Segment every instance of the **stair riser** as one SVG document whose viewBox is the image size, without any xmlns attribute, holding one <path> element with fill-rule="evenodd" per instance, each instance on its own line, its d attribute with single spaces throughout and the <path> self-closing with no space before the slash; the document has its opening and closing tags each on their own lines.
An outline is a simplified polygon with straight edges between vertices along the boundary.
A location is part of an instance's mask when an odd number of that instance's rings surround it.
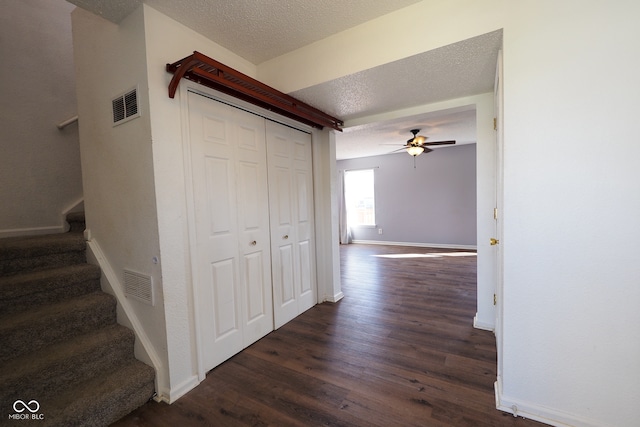
<svg viewBox="0 0 640 427">
<path fill-rule="evenodd" d="M 153 397 L 155 387 L 153 379 L 124 392 L 120 392 L 115 396 L 109 396 L 106 406 L 98 406 L 95 402 L 90 406 L 83 408 L 84 413 L 80 414 L 76 413 L 71 413 L 69 418 L 76 420 L 77 425 L 81 425 L 84 421 L 92 418 L 96 418 L 96 413 L 100 413 L 102 420 L 108 420 L 109 425 L 114 423 L 146 403 Z M 66 422 L 58 425 L 65 426 L 74 425 Z"/>
<path fill-rule="evenodd" d="M 4 260 L 0 266 L 0 275 L 7 275 L 18 274 L 24 272 L 29 272 L 78 264 L 86 262 L 86 256 L 85 251 L 72 251 L 62 253 L 45 255 L 33 257 L 9 259 Z"/>
<path fill-rule="evenodd" d="M 25 310 L 31 310 L 39 306 L 56 303 L 80 295 L 96 292 L 100 290 L 100 279 L 93 279 L 91 280 L 76 282 L 67 282 L 60 284 L 48 284 L 38 287 L 34 286 L 35 289 L 25 290 L 22 294 L 5 298 L 0 295 L 0 313 L 8 314 L 21 312 Z"/>
<path fill-rule="evenodd" d="M 86 227 L 84 222 L 77 222 L 73 221 L 75 222 L 69 222 L 70 228 L 68 231 L 71 232 L 82 232 L 84 231 Z"/>
<path fill-rule="evenodd" d="M 27 325 L 17 325 L 8 330 L 0 330 L 0 341 L 7 344 L 0 347 L 0 362 L 38 349 L 61 340 L 86 333 L 92 330 L 99 329 L 116 322 L 115 301 L 110 297 L 107 303 L 103 300 L 77 310 L 65 312 L 52 317 L 39 318 Z"/>
<path fill-rule="evenodd" d="M 67 215 L 66 220 L 70 227 L 69 232 L 81 232 L 85 230 L 86 226 L 85 221 L 85 217 L 84 212 L 73 212 L 68 214 Z"/>
<path fill-rule="evenodd" d="M 154 370 L 138 361 L 123 367 L 117 373 L 113 372 L 99 384 L 83 385 L 82 391 L 69 402 L 70 396 L 63 395 L 56 398 L 58 410 L 47 412 L 44 426 L 79 426 L 108 425 L 118 420 L 146 402 L 152 397 L 154 389 Z M 49 406 L 50 400 L 41 402 L 41 409 Z"/>
<path fill-rule="evenodd" d="M 93 343 L 90 347 L 82 348 L 75 352 L 62 357 L 58 356 L 54 361 L 39 368 L 37 373 L 30 371 L 18 376 L 7 379 L 0 389 L 0 402 L 12 402 L 25 396 L 37 396 L 39 401 L 46 401 L 54 397 L 61 390 L 70 384 L 82 382 L 99 376 L 104 372 L 115 368 L 131 360 L 133 356 L 134 335 L 123 328 L 118 334 L 111 334 L 107 336 L 100 342 Z"/>
</svg>

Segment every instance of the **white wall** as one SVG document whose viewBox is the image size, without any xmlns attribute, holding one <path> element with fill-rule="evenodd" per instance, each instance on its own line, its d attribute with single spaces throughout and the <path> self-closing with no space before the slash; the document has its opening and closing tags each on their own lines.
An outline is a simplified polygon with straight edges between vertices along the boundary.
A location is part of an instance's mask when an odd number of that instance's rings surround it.
<svg viewBox="0 0 640 427">
<path fill-rule="evenodd" d="M 3 65 L 0 70 L 0 177 L 0 198 L 2 205 L 0 212 L 0 237 L 65 231 L 64 214 L 82 201 L 82 186 L 77 124 L 73 124 L 60 132 L 55 125 L 77 114 L 72 49 L 70 11 L 73 7 L 63 0 L 2 1 L 0 17 L 0 48 Z"/>
<path fill-rule="evenodd" d="M 321 130 L 314 129 L 312 133 L 312 148 L 314 180 L 314 195 L 316 250 L 316 263 L 318 294 L 318 302 L 336 302 L 343 298 L 341 283 L 339 237 L 338 226 L 339 222 L 338 201 L 337 196 L 338 174 L 336 162 L 336 137 L 337 131 L 325 128 Z"/>
<path fill-rule="evenodd" d="M 640 397 L 640 341 L 638 335 L 640 320 L 640 268 L 634 253 L 634 245 L 640 238 L 640 192 L 637 187 L 640 178 L 636 104 L 640 96 L 638 51 L 640 4 L 632 0 L 582 2 L 578 1 L 527 0 L 518 2 L 461 0 L 455 1 L 425 1 L 381 19 L 386 25 L 365 24 L 258 66 L 258 77 L 285 90 L 296 90 L 497 29 L 504 28 L 504 201 L 502 246 L 504 259 L 503 337 L 502 372 L 497 391 L 501 408 L 510 411 L 514 404 L 519 414 L 557 425 L 630 426 L 637 424 L 637 402 Z M 423 38 L 406 31 L 406 22 L 429 21 L 429 32 Z M 478 234 L 479 251 L 484 239 Z"/>
<path fill-rule="evenodd" d="M 337 162 L 339 171 L 374 168 L 375 194 L 375 211 L 376 227 L 357 227 L 352 229 L 353 240 L 362 241 L 387 242 L 410 244 L 434 245 L 438 247 L 476 248 L 476 144 L 465 145 L 438 148 L 430 153 L 421 155 L 414 159 L 405 153 L 401 153 L 342 160 Z M 378 229 L 382 229 L 383 234 L 378 234 Z"/>
<path fill-rule="evenodd" d="M 546 417 L 576 425 L 638 426 L 640 390 L 640 269 L 636 246 L 640 238 L 640 189 L 638 118 L 640 50 L 640 3 L 633 1 L 523 1 L 509 4 L 504 34 L 504 138 L 504 350 L 501 398 L 505 406 L 518 405 L 519 410 L 539 412 Z"/>
<path fill-rule="evenodd" d="M 152 260 L 160 255 L 154 187 L 146 60 L 144 54 L 145 46 L 142 8 L 125 18 L 119 26 L 81 9 L 76 9 L 72 14 L 75 64 L 76 68 L 81 151 L 87 227 L 92 246 L 98 246 L 106 264 L 103 268 L 114 272 L 112 279 L 121 281 L 124 268 L 152 277 L 156 301 L 154 307 L 129 298 L 123 301 L 137 317 L 145 332 L 159 363 L 158 389 L 166 388 L 166 368 L 168 361 L 161 266 Z M 116 127 L 112 126 L 111 99 L 137 85 L 141 116 Z M 139 339 L 136 344 L 136 355 L 151 364 L 151 359 L 141 350 Z M 122 289 L 122 282 L 115 282 L 103 287 Z"/>
</svg>

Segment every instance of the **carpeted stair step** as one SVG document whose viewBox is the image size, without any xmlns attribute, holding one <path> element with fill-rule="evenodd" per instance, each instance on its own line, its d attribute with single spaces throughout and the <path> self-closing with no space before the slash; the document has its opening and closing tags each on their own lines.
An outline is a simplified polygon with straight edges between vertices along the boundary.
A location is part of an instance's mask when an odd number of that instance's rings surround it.
<svg viewBox="0 0 640 427">
<path fill-rule="evenodd" d="M 38 414 L 42 419 L 14 421 L 24 424 L 43 426 L 107 426 L 148 401 L 154 393 L 155 370 L 134 358 L 134 335 L 132 331 L 116 323 L 116 300 L 100 289 L 100 268 L 86 263 L 86 244 L 82 231 L 85 227 L 83 212 L 66 215 L 71 232 L 51 235 L 0 239 L 0 402 L 5 409 L 18 400 L 37 401 L 39 405 Z"/>
<path fill-rule="evenodd" d="M 66 220 L 70 227 L 68 231 L 71 232 L 82 232 L 86 229 L 85 220 L 85 216 L 84 212 L 74 212 L 66 214 Z"/>
<path fill-rule="evenodd" d="M 37 396 L 40 402 L 53 398 L 63 389 L 88 380 L 125 363 L 133 359 L 134 334 L 131 330 L 116 324 L 76 337 L 6 361 L 0 367 L 0 402 L 13 402 L 26 396 Z"/>
<path fill-rule="evenodd" d="M 11 275 L 7 276 L 0 276 L 0 313 L 4 314 L 21 312 L 45 304 L 57 303 L 70 298 L 100 290 L 101 269 L 97 266 L 85 263 L 69 266 Z"/>
<path fill-rule="evenodd" d="M 63 391 L 53 399 L 40 401 L 40 412 L 45 416 L 41 425 L 49 427 L 54 426 L 108 426 L 147 402 L 154 394 L 154 370 L 145 364 L 133 358 L 116 369 L 104 372 L 100 375 L 71 389 Z"/>
<path fill-rule="evenodd" d="M 13 237 L 0 239 L 0 276 L 15 274 L 26 271 L 32 271 L 58 267 L 86 262 L 86 244 L 82 233 L 62 233 L 49 235 L 22 237 Z"/>
<path fill-rule="evenodd" d="M 55 304 L 16 314 L 8 314 L 0 316 L 0 345 L 0 362 L 41 348 L 74 336 L 86 333 L 92 330 L 98 329 L 116 322 L 115 299 L 109 294 L 99 292 L 84 295 Z"/>
</svg>

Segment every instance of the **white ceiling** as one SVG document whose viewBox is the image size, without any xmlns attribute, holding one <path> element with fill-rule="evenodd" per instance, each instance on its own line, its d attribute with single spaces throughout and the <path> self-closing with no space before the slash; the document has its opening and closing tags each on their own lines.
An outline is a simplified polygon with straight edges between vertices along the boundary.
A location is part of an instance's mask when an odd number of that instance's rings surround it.
<svg viewBox="0 0 640 427">
<path fill-rule="evenodd" d="M 490 92 L 493 90 L 497 53 L 502 44 L 502 31 L 496 31 L 370 69 L 325 83 L 293 92 L 291 95 L 345 121 L 347 126 L 350 120 L 437 102 Z M 404 144 L 411 136 L 410 129 L 422 129 L 421 134 L 428 137 L 430 141 L 455 140 L 457 144 L 476 143 L 475 110 L 462 113 L 455 110 L 431 113 L 354 128 L 346 127 L 343 133 L 337 136 L 336 157 L 340 159 L 388 154 L 390 150 L 384 144 L 394 140 Z M 442 146 L 434 149 L 444 149 L 449 146 Z"/>
<path fill-rule="evenodd" d="M 168 0 L 66 0 L 71 3 L 88 10 L 117 24 L 131 12 L 144 3 L 223 46 L 254 64 L 258 64 L 368 21 L 418 2 L 422 0 L 190 0 L 186 1 Z"/>
<path fill-rule="evenodd" d="M 294 92 L 293 96 L 345 121 L 345 131 L 336 137 L 338 159 L 386 154 L 396 147 L 383 144 L 397 142 L 401 146 L 411 135 L 408 130 L 419 128 L 431 141 L 453 139 L 459 143 L 475 143 L 475 111 L 442 111 L 349 128 L 349 121 L 378 114 L 489 92 L 493 87 L 497 54 L 502 42 L 502 31 L 487 34 Z M 187 2 L 171 0 L 67 0 L 71 3 L 118 23 L 143 2 L 181 23 L 191 28 L 253 63 L 258 64 L 375 18 L 418 2 L 418 0 L 191 0 Z"/>
<path fill-rule="evenodd" d="M 338 134 L 336 138 L 336 156 L 337 160 L 388 154 L 395 152 L 406 155 L 403 150 L 398 151 L 412 136 L 411 129 L 420 129 L 419 135 L 427 136 L 427 142 L 455 140 L 457 145 L 476 143 L 476 110 L 472 107 L 444 110 L 364 125 L 346 128 L 342 134 Z M 453 145 L 445 146 L 429 147 L 436 150 L 445 149 Z"/>
</svg>

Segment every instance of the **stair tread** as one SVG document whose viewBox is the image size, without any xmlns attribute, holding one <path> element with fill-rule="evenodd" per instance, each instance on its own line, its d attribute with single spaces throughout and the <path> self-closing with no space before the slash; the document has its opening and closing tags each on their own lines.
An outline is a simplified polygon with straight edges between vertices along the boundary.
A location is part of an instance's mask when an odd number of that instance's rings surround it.
<svg viewBox="0 0 640 427">
<path fill-rule="evenodd" d="M 124 338 L 129 338 L 133 336 L 132 331 L 125 327 L 118 324 L 114 324 L 86 334 L 76 336 L 64 341 L 47 346 L 33 352 L 5 361 L 0 367 L 0 383 L 4 381 L 8 381 L 12 378 L 17 378 L 22 376 L 29 372 L 38 372 L 48 365 L 57 363 L 71 355 L 77 354 L 94 347 L 102 342 Z"/>
<path fill-rule="evenodd" d="M 0 277 L 0 313 L 6 314 L 22 312 L 28 310 L 33 310 L 38 306 L 55 303 L 100 290 L 101 269 L 97 266 L 86 263 L 16 274 L 9 276 Z"/>
<path fill-rule="evenodd" d="M 117 324 L 113 324 L 103 328 L 57 343 L 6 361 L 0 367 L 0 401 L 4 400 L 9 401 L 14 400 L 25 394 L 42 396 L 57 392 L 62 385 L 71 384 L 87 378 L 99 372 L 133 358 L 134 333 L 126 327 Z"/>
<path fill-rule="evenodd" d="M 32 310 L 13 314 L 9 313 L 0 317 L 0 340 L 5 343 L 0 349 L 0 360 L 5 360 L 59 341 L 111 323 L 115 323 L 115 300 L 111 295 L 100 292 L 94 292 L 54 304 L 36 307 Z"/>
<path fill-rule="evenodd" d="M 37 282 L 53 280 L 67 280 L 75 276 L 81 275 L 90 278 L 100 278 L 101 271 L 98 266 L 86 263 L 82 263 L 69 266 L 57 267 L 41 270 L 24 272 L 8 276 L 4 276 L 0 277 L 0 288 L 15 286 L 22 286 L 31 282 Z"/>
<path fill-rule="evenodd" d="M 153 384 L 155 373 L 154 369 L 135 358 L 115 369 L 105 372 L 71 389 L 63 391 L 50 400 L 40 402 L 40 411 L 45 415 L 46 425 L 109 425 L 148 401 L 153 395 Z"/>
<path fill-rule="evenodd" d="M 51 320 L 70 312 L 75 312 L 86 306 L 89 307 L 96 304 L 107 302 L 115 304 L 115 300 L 111 295 L 101 292 L 95 292 L 89 294 L 78 296 L 68 300 L 42 307 L 22 313 L 0 316 L 0 333 L 18 327 L 34 323 L 38 324 L 43 323 L 51 323 Z"/>
<path fill-rule="evenodd" d="M 0 258 L 4 260 L 19 258 L 30 256 L 38 256 L 71 251 L 86 251 L 86 242 L 82 233 L 60 233 L 54 234 L 20 237 L 11 237 L 0 239 Z"/>
</svg>

